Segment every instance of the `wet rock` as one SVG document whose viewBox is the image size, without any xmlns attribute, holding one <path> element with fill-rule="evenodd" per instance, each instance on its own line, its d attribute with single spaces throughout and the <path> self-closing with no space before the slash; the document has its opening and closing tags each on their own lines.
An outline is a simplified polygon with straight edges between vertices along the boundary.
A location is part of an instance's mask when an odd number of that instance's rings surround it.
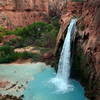
<svg viewBox="0 0 100 100">
<path fill-rule="evenodd" d="M 5 43 L 0 43 L 0 46 L 3 46 L 4 44 Z"/>
<path fill-rule="evenodd" d="M 49 59 L 53 57 L 53 53 L 51 52 L 46 52 L 48 53 L 44 53 L 43 56 L 44 59 Z"/>
<path fill-rule="evenodd" d="M 1 81 L 0 82 L 0 88 L 4 88 L 10 84 L 10 82 L 6 81 L 5 82 Z"/>
<path fill-rule="evenodd" d="M 22 100 L 22 97 L 18 97 L 10 95 L 0 95 L 0 100 Z"/>
</svg>

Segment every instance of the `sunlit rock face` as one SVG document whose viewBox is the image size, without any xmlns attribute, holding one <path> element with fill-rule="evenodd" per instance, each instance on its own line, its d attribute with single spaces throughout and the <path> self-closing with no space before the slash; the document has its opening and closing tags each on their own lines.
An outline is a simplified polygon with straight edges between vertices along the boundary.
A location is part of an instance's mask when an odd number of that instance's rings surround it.
<svg viewBox="0 0 100 100">
<path fill-rule="evenodd" d="M 48 0 L 0 0 L 0 25 L 4 26 L 6 28 L 10 29 L 18 27 L 25 26 L 34 22 L 41 21 L 47 21 L 48 11 Z"/>
</svg>

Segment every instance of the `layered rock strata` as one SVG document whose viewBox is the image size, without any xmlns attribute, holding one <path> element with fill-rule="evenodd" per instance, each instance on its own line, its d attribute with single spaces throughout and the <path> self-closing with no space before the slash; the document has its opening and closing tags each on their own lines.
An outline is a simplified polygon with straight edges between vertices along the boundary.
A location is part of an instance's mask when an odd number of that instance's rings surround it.
<svg viewBox="0 0 100 100">
<path fill-rule="evenodd" d="M 10 29 L 18 27 L 27 26 L 25 25 L 32 24 L 33 22 L 42 21 L 46 21 L 46 19 L 48 15 L 48 0 L 0 0 L 0 25 L 5 27 L 6 28 Z"/>
</svg>

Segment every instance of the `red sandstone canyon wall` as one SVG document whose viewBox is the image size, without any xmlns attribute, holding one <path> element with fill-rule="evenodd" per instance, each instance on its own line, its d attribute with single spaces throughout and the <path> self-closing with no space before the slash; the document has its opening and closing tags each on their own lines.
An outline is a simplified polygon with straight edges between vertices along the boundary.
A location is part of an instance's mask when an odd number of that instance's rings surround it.
<svg viewBox="0 0 100 100">
<path fill-rule="evenodd" d="M 66 4 L 66 8 L 63 10 L 67 11 L 63 13 L 61 17 L 61 28 L 59 32 L 59 34 L 57 40 L 56 48 L 58 48 L 60 39 L 62 39 L 64 35 L 64 32 L 69 23 L 71 18 L 75 17 L 78 18 L 78 24 L 77 22 L 78 30 L 77 28 L 78 33 L 77 44 L 78 44 L 75 49 L 76 49 L 78 50 L 75 55 L 77 56 L 81 56 L 82 59 L 76 60 L 78 62 L 83 59 L 84 60 L 80 62 L 80 68 L 79 68 L 83 74 L 84 79 L 85 78 L 87 85 L 86 83 L 87 96 L 92 100 L 100 100 L 100 0 L 86 0 L 83 2 L 74 2 L 68 1 Z M 82 49 L 77 49 L 79 48 L 81 48 Z"/>
<path fill-rule="evenodd" d="M 0 25 L 5 26 L 3 27 L 11 29 L 13 28 L 25 26 L 29 24 L 32 24 L 33 22 L 42 21 L 46 21 L 46 17 L 48 16 L 48 0 L 0 0 Z"/>
</svg>

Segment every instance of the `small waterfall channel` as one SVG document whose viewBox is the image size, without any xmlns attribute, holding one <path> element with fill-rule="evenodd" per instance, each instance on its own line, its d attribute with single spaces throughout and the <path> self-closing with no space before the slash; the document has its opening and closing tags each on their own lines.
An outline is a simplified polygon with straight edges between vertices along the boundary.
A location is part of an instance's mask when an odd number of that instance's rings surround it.
<svg viewBox="0 0 100 100">
<path fill-rule="evenodd" d="M 87 100 L 84 94 L 84 89 L 80 84 L 80 83 L 74 80 L 69 78 L 70 74 L 71 60 L 71 46 L 72 38 L 74 34 L 76 27 L 76 25 L 77 19 L 72 19 L 68 28 L 67 35 L 66 35 L 64 43 L 61 54 L 58 66 L 58 72 L 56 73 L 54 69 L 55 68 L 50 67 L 50 66 L 45 68 L 44 70 L 43 68 L 43 71 L 34 76 L 34 80 L 30 81 L 27 86 L 23 94 L 24 94 L 24 96 L 23 100 Z"/>
<path fill-rule="evenodd" d="M 76 29 L 76 25 L 77 19 L 72 19 L 68 28 L 67 35 L 66 35 L 62 50 L 60 57 L 59 64 L 58 65 L 58 69 L 56 77 L 50 80 L 53 84 L 55 84 L 56 87 L 57 85 L 58 91 L 66 92 L 67 90 L 70 91 L 68 90 L 73 90 L 73 86 L 69 84 L 69 79 L 70 73 L 71 63 L 70 59 L 71 61 L 71 45 L 72 37 L 74 34 Z"/>
</svg>

